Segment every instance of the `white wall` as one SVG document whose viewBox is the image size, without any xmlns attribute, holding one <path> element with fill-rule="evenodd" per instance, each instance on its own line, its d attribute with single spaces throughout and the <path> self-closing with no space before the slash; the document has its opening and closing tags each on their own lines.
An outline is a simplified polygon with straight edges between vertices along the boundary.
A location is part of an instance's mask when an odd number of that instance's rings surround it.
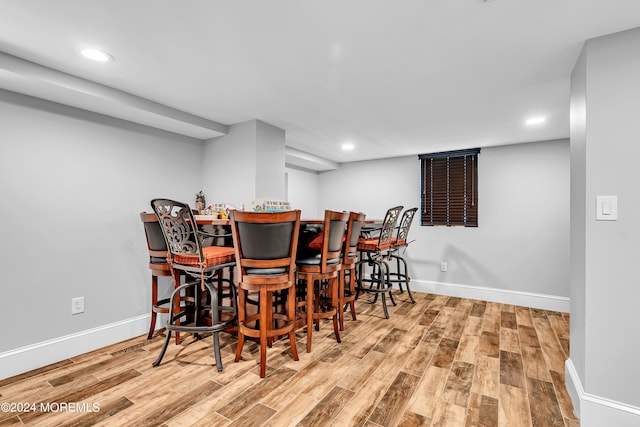
<svg viewBox="0 0 640 427">
<path fill-rule="evenodd" d="M 571 154 L 570 233 L 571 238 L 570 279 L 571 313 L 570 328 L 571 364 L 583 379 L 585 374 L 586 324 L 585 302 L 586 294 L 585 284 L 586 264 L 586 190 L 587 177 L 586 162 L 586 54 L 584 49 L 578 59 L 571 76 L 570 129 L 571 140 L 570 147 Z M 579 412 L 579 400 L 576 396 L 573 404 Z"/>
<path fill-rule="evenodd" d="M 205 142 L 202 160 L 202 185 L 207 204 L 216 203 L 227 203 L 239 208 L 243 203 L 247 209 L 251 207 L 251 202 L 255 197 L 256 167 L 256 122 L 253 120 L 229 126 L 228 134 Z"/>
<path fill-rule="evenodd" d="M 251 120 L 229 126 L 228 134 L 205 141 L 202 160 L 203 166 L 202 183 L 207 203 L 227 203 L 239 209 L 243 205 L 250 210 L 252 200 L 261 199 L 284 200 L 286 191 L 285 174 L 285 131 L 258 120 Z"/>
<path fill-rule="evenodd" d="M 408 252 L 413 280 L 439 286 L 437 291 L 452 292 L 462 284 L 468 297 L 475 287 L 489 288 L 494 292 L 503 290 L 518 297 L 536 294 L 541 301 L 526 301 L 532 305 L 550 309 L 558 298 L 562 307 L 568 308 L 569 281 L 569 146 L 567 139 L 482 149 L 479 162 L 479 228 L 451 227 L 421 227 L 418 215 L 410 232 L 411 243 Z M 365 212 L 368 218 L 382 218 L 387 208 L 397 205 L 408 207 L 420 206 L 420 163 L 417 156 L 344 164 L 338 170 L 320 173 L 318 205 L 320 209 L 353 210 Z M 443 273 L 440 269 L 440 261 L 448 262 L 448 271 Z M 355 184 L 355 190 L 348 189 L 344 182 Z"/>
<path fill-rule="evenodd" d="M 319 211 L 318 206 L 318 174 L 314 172 L 308 172 L 288 167 L 286 168 L 287 180 L 287 199 L 293 208 L 302 210 L 301 214 L 303 219 L 312 218 L 321 218 L 324 211 Z"/>
<path fill-rule="evenodd" d="M 276 200 L 284 200 L 286 191 L 285 185 L 285 132 L 281 129 L 261 121 L 256 121 L 256 147 L 257 155 L 256 162 L 254 166 L 256 170 L 255 194 L 255 198 L 259 199 Z"/>
<path fill-rule="evenodd" d="M 638 273 L 638 242 L 640 238 L 640 200 L 635 174 L 640 153 L 638 141 L 638 113 L 640 109 L 640 58 L 638 54 L 640 32 L 640 28 L 587 41 L 572 75 L 571 135 L 572 177 L 571 237 L 576 251 L 572 259 L 571 292 L 572 301 L 571 336 L 572 353 L 568 368 L 574 387 L 580 394 L 581 425 L 589 426 L 610 425 L 625 426 L 640 425 L 640 394 L 637 389 L 640 378 L 640 344 L 637 338 L 637 328 L 640 323 Z M 618 221 L 595 221 L 597 195 L 618 195 Z M 574 342 L 578 351 L 573 352 Z"/>
<path fill-rule="evenodd" d="M 0 197 L 2 204 L 0 219 L 3 228 L 0 252 L 3 268 L 0 324 L 4 325 L 0 353 L 143 315 L 150 311 L 150 278 L 147 249 L 139 212 L 150 211 L 149 201 L 154 197 L 168 197 L 192 203 L 201 185 L 202 142 L 13 93 L 0 90 Z M 71 297 L 85 296 L 85 313 L 71 316 Z M 8 363 L 3 360 L 2 377 Z"/>
</svg>

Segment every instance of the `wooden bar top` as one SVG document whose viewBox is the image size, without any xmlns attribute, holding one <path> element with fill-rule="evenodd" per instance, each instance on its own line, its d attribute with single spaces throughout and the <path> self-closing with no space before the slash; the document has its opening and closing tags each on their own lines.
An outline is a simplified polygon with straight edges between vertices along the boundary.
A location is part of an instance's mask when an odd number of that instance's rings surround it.
<svg viewBox="0 0 640 427">
<path fill-rule="evenodd" d="M 219 219 L 217 215 L 194 215 L 197 224 L 202 225 L 229 225 L 231 220 L 225 219 Z M 320 225 L 324 223 L 323 219 L 301 219 L 300 222 L 302 224 L 318 224 Z M 383 220 L 368 219 L 364 221 L 367 224 L 372 224 L 381 223 Z"/>
</svg>

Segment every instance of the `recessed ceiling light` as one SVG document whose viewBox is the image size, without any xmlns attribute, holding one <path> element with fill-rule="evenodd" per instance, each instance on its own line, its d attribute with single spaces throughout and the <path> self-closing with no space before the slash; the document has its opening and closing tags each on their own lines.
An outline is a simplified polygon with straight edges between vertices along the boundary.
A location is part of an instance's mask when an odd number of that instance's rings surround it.
<svg viewBox="0 0 640 427">
<path fill-rule="evenodd" d="M 81 51 L 81 54 L 85 57 L 92 60 L 100 62 L 106 62 L 114 60 L 113 56 L 106 52 L 97 49 L 91 48 L 86 48 Z"/>
<path fill-rule="evenodd" d="M 544 117 L 532 117 L 534 118 L 527 119 L 525 123 L 528 125 L 540 124 L 546 121 L 546 118 Z"/>
<path fill-rule="evenodd" d="M 352 143 L 348 142 L 343 144 L 342 145 L 342 150 L 346 151 L 350 151 L 354 149 L 355 147 L 356 146 Z"/>
</svg>

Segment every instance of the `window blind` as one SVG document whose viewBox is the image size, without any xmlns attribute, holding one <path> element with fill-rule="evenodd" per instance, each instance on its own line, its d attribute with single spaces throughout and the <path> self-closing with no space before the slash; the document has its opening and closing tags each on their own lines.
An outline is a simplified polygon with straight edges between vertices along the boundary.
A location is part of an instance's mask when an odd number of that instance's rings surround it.
<svg viewBox="0 0 640 427">
<path fill-rule="evenodd" d="M 480 149 L 475 149 L 425 154 L 419 156 L 421 163 L 421 223 L 425 226 L 435 226 L 439 225 L 477 227 L 478 223 L 478 156 Z"/>
</svg>

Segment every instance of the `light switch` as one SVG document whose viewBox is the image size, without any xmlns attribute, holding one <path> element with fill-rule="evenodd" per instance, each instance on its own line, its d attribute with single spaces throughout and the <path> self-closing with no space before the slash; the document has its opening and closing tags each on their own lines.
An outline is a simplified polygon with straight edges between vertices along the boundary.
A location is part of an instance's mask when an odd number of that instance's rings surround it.
<svg viewBox="0 0 640 427">
<path fill-rule="evenodd" d="M 596 220 L 601 221 L 617 221 L 617 196 L 596 196 Z"/>
</svg>

